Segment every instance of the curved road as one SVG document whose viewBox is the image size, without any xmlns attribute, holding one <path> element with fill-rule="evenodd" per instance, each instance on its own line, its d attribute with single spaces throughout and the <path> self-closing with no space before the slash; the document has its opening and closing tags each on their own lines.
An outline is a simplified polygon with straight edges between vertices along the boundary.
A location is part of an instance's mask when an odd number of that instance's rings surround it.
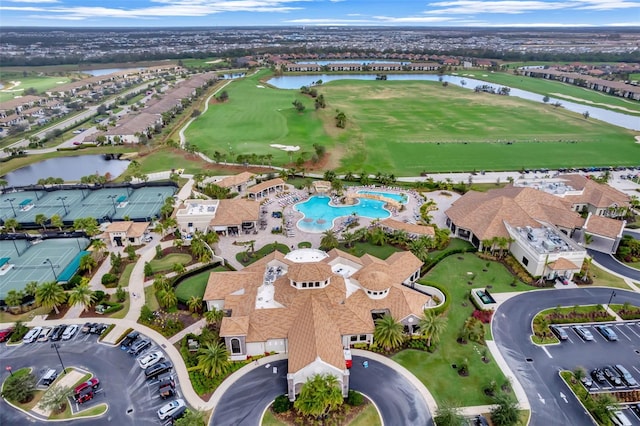
<svg viewBox="0 0 640 426">
<path fill-rule="evenodd" d="M 545 426 L 557 424 L 574 425 L 586 425 L 594 423 L 568 390 L 558 375 L 559 370 L 572 370 L 583 362 L 606 364 L 613 363 L 612 358 L 626 356 L 626 348 L 618 346 L 609 347 L 600 345 L 594 346 L 594 350 L 585 351 L 583 345 L 552 345 L 544 349 L 530 342 L 531 323 L 536 313 L 547 308 L 588 304 L 606 304 L 611 296 L 612 290 L 607 288 L 582 288 L 578 289 L 543 290 L 527 292 L 514 297 L 504 302 L 497 310 L 492 323 L 492 331 L 496 344 L 512 371 L 516 374 L 526 393 L 531 407 L 531 425 L 541 425 Z M 616 289 L 615 303 L 619 304 L 627 302 L 640 306 L 640 294 L 624 290 Z M 561 398 L 560 391 L 566 395 L 568 403 Z"/>
<path fill-rule="evenodd" d="M 588 254 L 600 265 L 607 269 L 617 273 L 635 281 L 640 282 L 640 270 L 632 268 L 618 261 L 613 255 L 588 249 Z"/>
<path fill-rule="evenodd" d="M 369 365 L 366 370 L 361 364 L 366 358 L 354 356 L 350 380 L 350 388 L 366 395 L 377 404 L 385 425 L 432 425 L 431 415 L 425 402 L 413 385 L 393 369 L 379 362 L 369 359 Z M 243 376 L 226 391 L 220 400 L 211 418 L 210 425 L 221 426 L 256 426 L 260 424 L 261 415 L 268 405 L 278 396 L 287 392 L 286 376 L 287 372 L 287 359 L 271 363 L 269 368 L 262 366 L 251 371 Z M 275 375 L 272 370 L 274 366 L 278 369 Z"/>
</svg>

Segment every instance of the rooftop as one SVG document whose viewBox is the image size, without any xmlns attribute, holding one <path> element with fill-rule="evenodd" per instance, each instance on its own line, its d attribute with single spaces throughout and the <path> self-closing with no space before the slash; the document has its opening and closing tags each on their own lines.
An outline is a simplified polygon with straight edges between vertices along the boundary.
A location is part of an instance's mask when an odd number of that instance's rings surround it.
<svg viewBox="0 0 640 426">
<path fill-rule="evenodd" d="M 576 244 L 567 237 L 558 232 L 552 228 L 547 226 L 537 227 L 525 226 L 525 227 L 515 227 L 515 234 L 523 241 L 539 253 L 548 253 L 571 252 L 582 250 Z"/>
</svg>

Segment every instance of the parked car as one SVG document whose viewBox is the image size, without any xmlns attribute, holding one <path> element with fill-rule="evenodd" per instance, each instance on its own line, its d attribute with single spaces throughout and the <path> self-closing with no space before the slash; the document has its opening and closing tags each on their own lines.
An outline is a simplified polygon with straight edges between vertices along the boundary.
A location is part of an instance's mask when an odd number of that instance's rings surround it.
<svg viewBox="0 0 640 426">
<path fill-rule="evenodd" d="M 614 425 L 621 426 L 631 426 L 633 425 L 627 416 L 620 410 L 616 410 L 611 412 L 611 419 Z"/>
<path fill-rule="evenodd" d="M 606 382 L 606 378 L 602 369 L 595 369 L 591 371 L 591 377 L 597 382 L 601 384 L 605 384 Z"/>
<path fill-rule="evenodd" d="M 614 366 L 615 370 L 622 376 L 622 379 L 626 385 L 631 386 L 638 386 L 638 384 L 634 377 L 633 377 L 625 367 L 619 364 L 618 364 Z"/>
<path fill-rule="evenodd" d="M 567 340 L 568 338 L 568 334 L 565 329 L 564 327 L 559 326 L 555 325 L 551 325 L 550 328 L 553 333 L 561 340 Z"/>
<path fill-rule="evenodd" d="M 589 376 L 585 376 L 580 379 L 583 384 L 587 389 L 592 387 L 593 386 L 593 382 L 591 378 Z"/>
<path fill-rule="evenodd" d="M 592 334 L 586 327 L 579 325 L 575 326 L 573 326 L 574 331 L 585 341 L 593 341 L 594 339 Z"/>
<path fill-rule="evenodd" d="M 166 399 L 175 395 L 175 383 L 172 377 L 170 377 L 160 380 L 158 391 L 162 399 Z"/>
<path fill-rule="evenodd" d="M 488 420 L 483 416 L 481 415 L 477 415 L 474 420 L 474 423 L 472 423 L 476 426 L 489 426 Z"/>
<path fill-rule="evenodd" d="M 89 330 L 90 335 L 91 334 L 95 334 L 100 335 L 107 327 L 106 325 L 98 323 L 93 323 Z"/>
<path fill-rule="evenodd" d="M 171 363 L 167 361 L 155 364 L 145 370 L 145 374 L 146 380 L 154 379 L 163 374 L 171 371 L 173 367 Z"/>
<path fill-rule="evenodd" d="M 31 343 L 37 340 L 37 339 L 39 335 L 42 330 L 42 327 L 34 327 L 34 328 L 27 332 L 27 333 L 23 338 L 23 342 L 26 343 Z"/>
<path fill-rule="evenodd" d="M 178 399 L 168 403 L 163 406 L 157 411 L 158 417 L 162 420 L 166 419 L 173 414 L 180 408 L 186 406 L 186 405 L 183 399 Z"/>
<path fill-rule="evenodd" d="M 133 343 L 137 340 L 140 335 L 141 334 L 137 331 L 132 331 L 125 337 L 121 343 L 120 348 L 123 350 L 128 350 Z"/>
<path fill-rule="evenodd" d="M 45 342 L 50 339 L 48 338 L 50 337 L 52 332 L 52 328 L 50 327 L 44 327 L 41 331 L 37 339 L 38 342 Z"/>
<path fill-rule="evenodd" d="M 180 407 L 166 419 L 169 421 L 167 423 L 173 426 L 174 425 L 176 420 L 184 416 L 184 414 L 187 408 L 186 405 L 181 407 Z"/>
<path fill-rule="evenodd" d="M 100 380 L 96 377 L 92 377 L 92 378 L 78 385 L 74 390 L 74 395 L 78 395 L 88 390 L 86 389 L 92 389 L 94 390 L 100 387 Z"/>
<path fill-rule="evenodd" d="M 62 340 L 69 340 L 73 337 L 74 337 L 77 332 L 79 328 L 79 326 L 74 324 L 69 326 L 64 330 L 64 332 L 62 336 Z"/>
<path fill-rule="evenodd" d="M 57 376 L 57 371 L 54 369 L 48 369 L 45 373 L 42 378 L 42 381 L 43 385 L 48 386 L 56 380 Z"/>
<path fill-rule="evenodd" d="M 8 328 L 0 330 L 0 342 L 4 342 L 13 334 L 14 328 L 10 327 L 11 328 Z"/>
<path fill-rule="evenodd" d="M 58 325 L 58 326 L 54 328 L 50 338 L 50 340 L 54 341 L 58 341 L 61 340 L 63 334 L 67 326 L 63 325 Z"/>
<path fill-rule="evenodd" d="M 139 365 L 142 369 L 146 369 L 151 366 L 164 359 L 164 354 L 160 351 L 154 351 L 143 356 L 137 360 Z"/>
<path fill-rule="evenodd" d="M 621 386 L 622 384 L 622 380 L 619 374 L 610 366 L 606 366 L 602 368 L 605 376 L 610 383 L 616 386 Z"/>
<path fill-rule="evenodd" d="M 147 339 L 143 339 L 136 342 L 129 348 L 128 353 L 131 355 L 136 356 L 138 355 L 144 350 L 151 346 L 151 341 Z"/>
<path fill-rule="evenodd" d="M 75 396 L 75 399 L 78 404 L 82 404 L 94 398 L 94 393 L 91 389 L 90 391 Z"/>
<path fill-rule="evenodd" d="M 595 327 L 607 340 L 612 341 L 617 341 L 618 339 L 617 335 L 616 334 L 610 326 L 606 325 L 596 325 Z"/>
<path fill-rule="evenodd" d="M 88 333 L 91 327 L 94 326 L 95 323 L 86 322 L 82 327 L 80 331 L 85 334 Z"/>
</svg>

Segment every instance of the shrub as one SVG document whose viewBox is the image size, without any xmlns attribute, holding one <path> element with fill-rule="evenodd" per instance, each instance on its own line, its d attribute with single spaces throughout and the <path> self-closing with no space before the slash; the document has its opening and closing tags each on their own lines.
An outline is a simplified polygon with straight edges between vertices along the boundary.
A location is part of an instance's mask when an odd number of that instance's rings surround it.
<svg viewBox="0 0 640 426">
<path fill-rule="evenodd" d="M 101 281 L 101 282 L 104 286 L 108 286 L 117 282 L 118 278 L 115 274 L 107 273 L 102 276 Z"/>
<path fill-rule="evenodd" d="M 276 413 L 282 413 L 286 412 L 290 410 L 292 405 L 290 401 L 289 400 L 287 395 L 279 395 L 274 401 L 272 407 L 273 411 Z"/>
<path fill-rule="evenodd" d="M 23 321 L 16 321 L 15 325 L 14 326 L 14 330 L 9 340 L 9 342 L 17 342 L 23 339 L 23 338 L 29 330 L 30 329 L 21 322 Z"/>
<path fill-rule="evenodd" d="M 146 305 L 143 305 L 141 309 L 140 317 L 139 318 L 139 322 L 146 324 L 149 324 L 154 319 L 154 315 L 153 311 Z"/>
<path fill-rule="evenodd" d="M 107 299 L 107 296 L 105 292 L 100 290 L 94 291 L 95 301 L 94 303 L 97 305 L 100 304 L 103 300 Z"/>
<path fill-rule="evenodd" d="M 348 395 L 346 400 L 347 404 L 351 405 L 352 406 L 359 406 L 363 403 L 364 399 L 363 395 L 358 392 L 353 390 L 349 390 Z"/>
<path fill-rule="evenodd" d="M 21 369 L 9 376 L 5 381 L 2 391 L 2 396 L 11 402 L 25 403 L 29 401 L 33 398 L 36 388 L 37 378 L 27 369 Z"/>
<path fill-rule="evenodd" d="M 479 319 L 483 324 L 489 324 L 491 321 L 493 310 L 481 310 L 475 309 L 472 315 L 475 319 Z"/>
</svg>

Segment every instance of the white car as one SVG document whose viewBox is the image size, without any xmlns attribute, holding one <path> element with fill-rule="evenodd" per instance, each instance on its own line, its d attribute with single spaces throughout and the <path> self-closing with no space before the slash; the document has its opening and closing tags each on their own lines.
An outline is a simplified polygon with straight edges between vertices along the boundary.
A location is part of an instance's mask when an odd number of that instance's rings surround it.
<svg viewBox="0 0 640 426">
<path fill-rule="evenodd" d="M 47 342 L 52 332 L 52 328 L 50 327 L 46 327 L 42 329 L 37 339 L 38 342 Z"/>
<path fill-rule="evenodd" d="M 138 363 L 143 370 L 151 366 L 164 359 L 164 354 L 160 351 L 156 351 L 145 355 L 137 359 Z"/>
<path fill-rule="evenodd" d="M 69 340 L 75 335 L 79 328 L 79 326 L 74 324 L 67 327 L 64 332 L 62 336 L 62 340 Z"/>
<path fill-rule="evenodd" d="M 185 403 L 183 399 L 177 399 L 166 404 L 160 408 L 157 412 L 158 416 L 160 420 L 164 420 L 180 409 L 180 408 L 185 406 Z"/>
<path fill-rule="evenodd" d="M 42 327 L 36 327 L 27 332 L 27 333 L 23 338 L 23 342 L 26 343 L 31 343 L 36 341 L 39 335 L 42 330 Z"/>
</svg>

